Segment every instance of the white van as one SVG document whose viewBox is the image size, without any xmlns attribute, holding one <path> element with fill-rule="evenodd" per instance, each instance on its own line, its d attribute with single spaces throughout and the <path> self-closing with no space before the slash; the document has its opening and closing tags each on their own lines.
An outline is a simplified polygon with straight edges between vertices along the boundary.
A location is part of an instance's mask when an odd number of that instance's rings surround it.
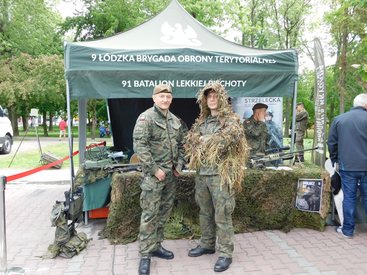
<svg viewBox="0 0 367 275">
<path fill-rule="evenodd" d="M 10 154 L 13 143 L 13 131 L 12 126 L 10 121 L 6 115 L 2 107 L 0 105 L 0 154 Z"/>
</svg>

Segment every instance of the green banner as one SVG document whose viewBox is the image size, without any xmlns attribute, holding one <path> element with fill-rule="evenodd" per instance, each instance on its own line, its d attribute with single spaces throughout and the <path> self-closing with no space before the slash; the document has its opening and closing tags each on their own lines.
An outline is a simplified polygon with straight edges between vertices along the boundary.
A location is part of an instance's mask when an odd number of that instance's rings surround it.
<svg viewBox="0 0 367 275">
<path fill-rule="evenodd" d="M 212 80 L 220 80 L 232 97 L 255 96 L 292 96 L 293 90 L 293 84 L 297 76 L 298 65 L 296 52 L 292 50 L 275 52 L 270 50 L 268 55 L 262 51 L 258 54 L 238 55 L 221 52 L 212 52 L 186 48 L 178 49 L 143 50 L 126 50 L 104 49 L 84 46 L 77 43 L 71 43 L 65 45 L 65 60 L 66 78 L 69 83 L 69 91 L 72 99 L 83 98 L 146 98 L 151 97 L 154 86 L 160 83 L 167 83 L 173 87 L 174 97 L 179 98 L 193 98 L 200 88 Z"/>
</svg>

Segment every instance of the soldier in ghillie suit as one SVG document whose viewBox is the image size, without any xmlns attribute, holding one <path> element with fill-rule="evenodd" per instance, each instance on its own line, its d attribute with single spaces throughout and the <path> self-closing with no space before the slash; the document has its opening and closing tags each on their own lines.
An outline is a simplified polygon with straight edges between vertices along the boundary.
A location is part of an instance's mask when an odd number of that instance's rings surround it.
<svg viewBox="0 0 367 275">
<path fill-rule="evenodd" d="M 134 149 L 142 166 L 143 174 L 144 178 L 141 184 L 141 190 L 140 203 L 142 210 L 139 235 L 141 260 L 139 266 L 139 274 L 150 274 L 150 257 L 153 256 L 165 259 L 174 259 L 174 254 L 170 251 L 166 250 L 161 244 L 164 238 L 164 226 L 172 210 L 177 185 L 176 178 L 181 170 L 184 163 L 183 132 L 181 121 L 168 110 L 172 102 L 172 91 L 170 86 L 161 84 L 154 88 L 153 95 L 154 106 L 141 114 L 138 118 L 133 133 Z"/>
<path fill-rule="evenodd" d="M 253 156 L 260 153 L 265 154 L 265 151 L 269 145 L 270 137 L 267 126 L 266 127 L 265 119 L 266 111 L 268 107 L 266 104 L 261 103 L 257 103 L 252 107 L 253 114 L 250 118 L 246 119 L 243 123 L 245 135 L 250 149 L 250 155 Z"/>
<path fill-rule="evenodd" d="M 186 156 L 189 160 L 188 168 L 196 170 L 197 174 L 195 178 L 195 199 L 200 208 L 199 218 L 202 235 L 198 246 L 190 250 L 188 256 L 195 257 L 215 253 L 216 239 L 219 256 L 213 271 L 220 272 L 228 269 L 232 261 L 234 229 L 232 223 L 232 215 L 235 205 L 235 191 L 241 189 L 247 158 L 247 145 L 240 119 L 232 110 L 228 102 L 227 94 L 220 82 L 216 81 L 208 84 L 199 92 L 197 101 L 201 111 L 199 116 L 187 135 L 185 141 Z"/>
<path fill-rule="evenodd" d="M 309 115 L 305 108 L 303 103 L 299 102 L 298 104 L 297 102 L 296 113 L 296 121 L 295 128 L 296 140 L 295 138 L 296 149 L 299 151 L 303 151 L 304 149 L 304 145 L 303 145 L 305 133 L 307 129 L 308 125 L 308 121 Z M 304 154 L 299 152 L 297 160 L 301 161 L 299 162 L 304 162 Z"/>
</svg>

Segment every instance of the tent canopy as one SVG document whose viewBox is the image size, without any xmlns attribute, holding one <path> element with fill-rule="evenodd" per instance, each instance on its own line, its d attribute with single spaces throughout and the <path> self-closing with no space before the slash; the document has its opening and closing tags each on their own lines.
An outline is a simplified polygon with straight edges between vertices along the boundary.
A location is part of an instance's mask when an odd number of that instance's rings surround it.
<svg viewBox="0 0 367 275">
<path fill-rule="evenodd" d="M 70 98 L 75 99 L 102 98 L 150 98 L 155 85 L 159 83 L 169 83 L 173 88 L 175 98 L 194 98 L 198 90 L 211 80 L 220 80 L 227 89 L 231 97 L 256 96 L 293 96 L 294 83 L 297 77 L 298 67 L 297 53 L 294 49 L 286 50 L 262 50 L 246 47 L 230 42 L 211 32 L 184 10 L 177 0 L 173 0 L 166 9 L 150 20 L 129 31 L 107 38 L 94 41 L 83 42 L 65 43 L 65 68 Z"/>
</svg>

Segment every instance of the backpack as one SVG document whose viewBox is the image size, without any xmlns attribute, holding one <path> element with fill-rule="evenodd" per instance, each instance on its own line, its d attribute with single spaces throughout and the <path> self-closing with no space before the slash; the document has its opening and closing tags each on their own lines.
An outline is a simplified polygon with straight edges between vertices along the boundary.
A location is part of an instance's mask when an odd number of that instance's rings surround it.
<svg viewBox="0 0 367 275">
<path fill-rule="evenodd" d="M 75 255 L 79 254 L 87 245 L 90 240 L 84 232 L 77 233 L 74 227 L 74 223 L 68 224 L 67 213 L 66 215 L 64 202 L 57 201 L 53 207 L 50 218 L 52 226 L 56 227 L 55 234 L 55 239 L 53 243 L 49 245 L 47 253 L 42 258 L 54 258 L 58 255 L 65 258 L 71 258 Z"/>
<path fill-rule="evenodd" d="M 75 255 L 79 254 L 86 247 L 89 240 L 85 232 L 79 232 L 81 233 L 77 233 L 71 237 L 69 241 L 68 241 L 63 245 L 61 247 L 59 251 L 59 256 L 66 258 L 71 258 Z"/>
</svg>

